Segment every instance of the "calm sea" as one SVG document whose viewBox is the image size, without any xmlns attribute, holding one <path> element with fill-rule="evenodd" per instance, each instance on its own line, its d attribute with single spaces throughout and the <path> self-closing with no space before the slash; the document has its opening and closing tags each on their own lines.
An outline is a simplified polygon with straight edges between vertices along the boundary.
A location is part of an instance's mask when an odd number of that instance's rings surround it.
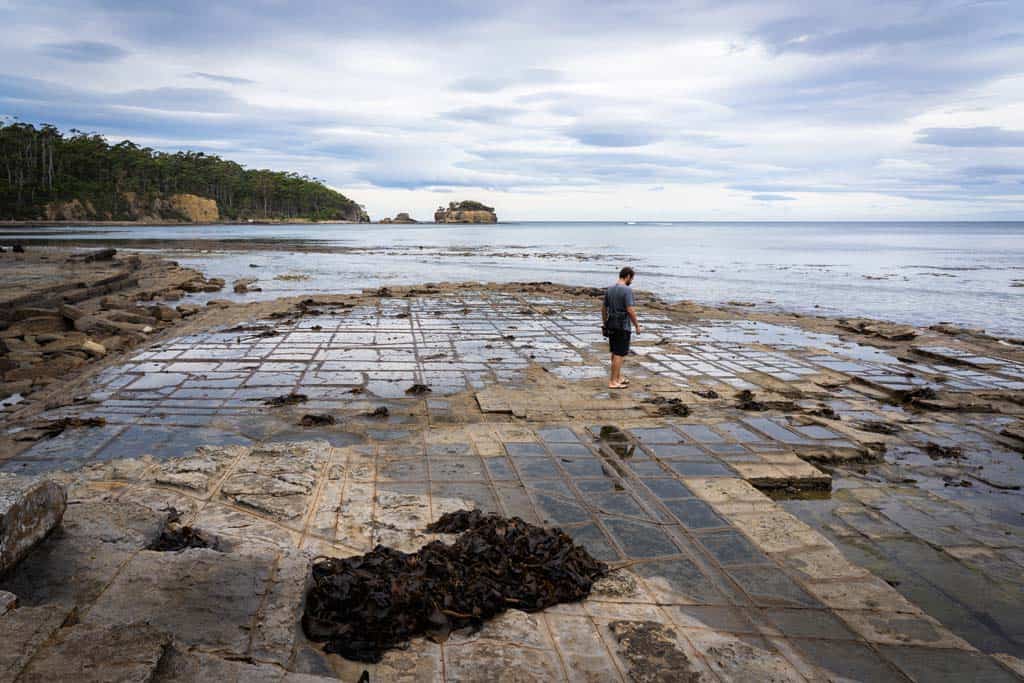
<svg viewBox="0 0 1024 683">
<path fill-rule="evenodd" d="M 1024 286 L 1024 252 L 1024 223 L 863 223 L 859 222 L 775 223 L 523 222 L 484 226 L 317 225 L 313 226 L 138 226 L 111 228 L 72 227 L 0 230 L 0 242 L 35 239 L 114 244 L 123 248 L 174 250 L 180 262 L 202 268 L 209 276 L 259 278 L 264 292 L 237 298 L 273 297 L 301 292 L 345 292 L 381 285 L 464 280 L 491 281 L 545 280 L 578 285 L 608 285 L 621 265 L 631 264 L 639 272 L 635 286 L 672 299 L 689 299 L 712 304 L 735 301 L 812 314 L 865 316 L 915 324 L 948 321 L 1024 338 Z M 285 274 L 306 279 L 274 279 Z"/>
</svg>

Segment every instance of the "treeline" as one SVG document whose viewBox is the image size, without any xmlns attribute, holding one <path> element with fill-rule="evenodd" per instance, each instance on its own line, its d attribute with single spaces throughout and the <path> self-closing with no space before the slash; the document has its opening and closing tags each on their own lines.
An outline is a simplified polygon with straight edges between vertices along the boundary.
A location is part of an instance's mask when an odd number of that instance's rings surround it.
<svg viewBox="0 0 1024 683">
<path fill-rule="evenodd" d="M 270 219 L 368 220 L 362 208 L 349 198 L 325 186 L 321 180 L 293 173 L 247 169 L 237 163 L 199 152 L 164 153 L 127 141 L 111 144 L 103 136 L 73 130 L 66 136 L 53 126 L 15 122 L 0 126 L 0 219 L 45 219 L 48 204 L 76 200 L 89 204 L 99 220 L 135 220 L 138 215 L 138 207 L 175 194 L 191 194 L 215 200 L 222 220 Z"/>
</svg>

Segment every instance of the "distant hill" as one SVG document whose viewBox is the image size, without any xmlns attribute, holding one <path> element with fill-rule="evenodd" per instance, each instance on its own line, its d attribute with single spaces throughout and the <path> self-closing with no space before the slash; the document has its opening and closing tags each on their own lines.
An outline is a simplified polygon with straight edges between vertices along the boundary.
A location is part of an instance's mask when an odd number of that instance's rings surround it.
<svg viewBox="0 0 1024 683">
<path fill-rule="evenodd" d="M 318 179 L 287 172 L 247 169 L 235 162 L 199 152 L 163 153 L 126 140 L 112 145 L 102 136 L 73 130 L 66 136 L 51 125 L 36 126 L 18 122 L 0 126 L 0 220 L 89 221 L 180 221 L 199 222 L 259 220 L 324 220 L 369 221 L 366 213 L 356 202 L 329 188 Z"/>
</svg>

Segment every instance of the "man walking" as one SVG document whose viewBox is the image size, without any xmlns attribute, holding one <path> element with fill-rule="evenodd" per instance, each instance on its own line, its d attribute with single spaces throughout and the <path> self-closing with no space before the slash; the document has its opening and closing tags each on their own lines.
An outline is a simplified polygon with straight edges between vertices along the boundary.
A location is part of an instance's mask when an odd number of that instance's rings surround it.
<svg viewBox="0 0 1024 683">
<path fill-rule="evenodd" d="M 642 331 L 635 312 L 633 294 L 630 287 L 636 274 L 631 267 L 625 267 L 620 270 L 618 282 L 607 289 L 602 308 L 603 331 L 609 342 L 611 357 L 611 366 L 609 388 L 618 389 L 627 386 L 630 381 L 621 374 L 624 359 L 629 352 L 631 332 L 630 321 L 637 334 Z"/>
</svg>

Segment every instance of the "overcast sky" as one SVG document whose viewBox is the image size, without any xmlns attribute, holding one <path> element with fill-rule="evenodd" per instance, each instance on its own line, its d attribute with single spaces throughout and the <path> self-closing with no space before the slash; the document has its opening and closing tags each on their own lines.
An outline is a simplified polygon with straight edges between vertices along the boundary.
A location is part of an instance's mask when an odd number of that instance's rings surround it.
<svg viewBox="0 0 1024 683">
<path fill-rule="evenodd" d="M 437 204 L 468 197 L 496 205 L 501 219 L 1024 219 L 1024 0 L 836 2 L 830 0 L 489 2 L 227 0 L 157 2 L 138 0 L 0 0 L 0 115 L 93 131 L 171 151 L 185 148 L 215 153 L 251 166 L 308 172 L 364 204 L 374 218 L 404 210 L 428 219 Z"/>
</svg>

